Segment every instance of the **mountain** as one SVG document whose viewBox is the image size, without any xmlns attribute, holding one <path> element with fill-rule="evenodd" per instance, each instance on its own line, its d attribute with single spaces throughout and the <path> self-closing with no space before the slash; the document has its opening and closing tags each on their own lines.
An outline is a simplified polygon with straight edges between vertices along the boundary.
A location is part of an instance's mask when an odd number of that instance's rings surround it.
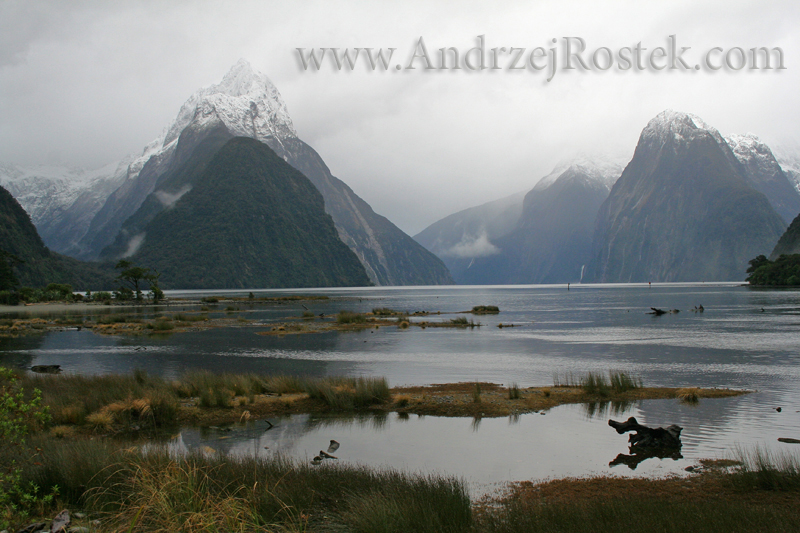
<svg viewBox="0 0 800 533">
<path fill-rule="evenodd" d="M 165 132 L 145 149 L 146 160 L 138 171 L 130 172 L 120 187 L 111 195 L 92 221 L 80 244 L 90 257 L 117 258 L 131 247 L 131 241 L 144 224 L 167 205 L 185 187 L 192 187 L 185 166 L 189 162 L 197 164 L 198 158 L 208 160 L 227 138 L 249 137 L 266 144 L 287 162 L 307 176 L 324 197 L 326 210 L 332 217 L 340 238 L 359 258 L 372 282 L 381 285 L 449 284 L 453 281 L 444 264 L 389 221 L 376 213 L 342 181 L 332 175 L 320 156 L 309 146 L 298 138 L 280 94 L 267 77 L 254 71 L 243 59 L 229 71 L 220 83 L 200 90 L 190 97 Z"/>
<path fill-rule="evenodd" d="M 27 168 L 0 164 L 0 184 L 11 193 L 30 216 L 45 245 L 56 252 L 75 255 L 82 254 L 78 243 L 88 230 L 90 223 L 110 194 L 120 186 L 132 161 L 128 159 L 120 163 L 114 163 L 95 170 L 73 169 L 55 166 L 42 166 Z"/>
<path fill-rule="evenodd" d="M 100 266 L 87 264 L 52 252 L 45 246 L 28 214 L 6 188 L 0 187 L 0 250 L 13 255 L 23 261 L 14 267 L 15 275 L 21 286 L 41 287 L 51 283 L 68 283 L 78 290 L 91 289 L 108 289 L 114 286 L 110 272 L 106 272 Z"/>
<path fill-rule="evenodd" d="M 558 164 L 552 172 L 540 180 L 532 190 L 456 213 L 433 224 L 414 238 L 443 259 L 459 284 L 530 284 L 580 281 L 583 267 L 590 258 L 595 215 L 621 171 L 621 165 L 603 158 L 590 158 L 584 155 Z"/>
<path fill-rule="evenodd" d="M 526 193 L 523 191 L 510 196 L 452 214 L 432 224 L 413 238 L 440 258 L 450 271 L 457 283 L 465 283 L 465 273 L 476 258 L 497 254 L 499 250 L 492 242 L 512 231 L 519 221 Z"/>
<path fill-rule="evenodd" d="M 191 180 L 192 186 L 172 202 L 170 206 L 155 214 L 136 237 L 138 245 L 130 256 L 132 263 L 146 265 L 161 272 L 160 283 L 165 288 L 216 288 L 362 286 L 371 284 L 367 274 L 356 256 L 339 238 L 332 219 L 325 211 L 323 197 L 306 176 L 289 165 L 265 144 L 247 137 L 236 137 L 224 143 L 207 162 L 194 168 L 197 175 Z"/>
<path fill-rule="evenodd" d="M 752 187 L 745 176 L 747 172 L 718 131 L 695 116 L 666 110 L 650 121 L 641 134 L 634 155 L 598 212 L 593 239 L 593 255 L 584 280 L 597 282 L 700 281 L 743 279 L 750 259 L 771 249 L 785 229 L 785 223 L 772 207 L 766 196 Z"/>
<path fill-rule="evenodd" d="M 798 215 L 792 222 L 778 241 L 769 257 L 770 260 L 776 260 L 779 256 L 784 255 L 800 254 L 800 215 Z"/>
<path fill-rule="evenodd" d="M 796 188 L 794 183 L 781 167 L 769 147 L 758 139 L 755 135 L 749 133 L 745 135 L 733 135 L 725 138 L 733 153 L 744 169 L 744 177 L 752 187 L 765 195 L 775 210 L 784 220 L 788 225 L 800 212 L 800 194 Z"/>
</svg>

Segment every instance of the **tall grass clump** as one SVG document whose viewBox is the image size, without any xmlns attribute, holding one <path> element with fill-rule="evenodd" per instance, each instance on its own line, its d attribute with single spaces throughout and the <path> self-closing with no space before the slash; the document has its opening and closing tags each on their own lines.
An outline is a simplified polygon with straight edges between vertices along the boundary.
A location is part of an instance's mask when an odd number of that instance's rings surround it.
<svg viewBox="0 0 800 533">
<path fill-rule="evenodd" d="M 480 403 L 481 401 L 481 396 L 482 390 L 480 384 L 481 383 L 476 382 L 473 387 L 472 393 L 472 397 L 473 403 Z"/>
<path fill-rule="evenodd" d="M 305 384 L 305 392 L 313 399 L 321 400 L 333 409 L 346 410 L 361 408 L 375 404 L 388 402 L 391 398 L 388 383 L 384 377 L 359 377 L 357 378 L 330 378 L 308 379 Z"/>
<path fill-rule="evenodd" d="M 764 448 L 757 447 L 751 450 L 738 449 L 736 453 L 737 459 L 742 465 L 739 471 L 731 477 L 735 487 L 745 490 L 757 489 L 778 491 L 783 490 L 800 490 L 800 455 L 786 452 L 772 452 Z"/>
<path fill-rule="evenodd" d="M 365 316 L 362 314 L 344 310 L 341 310 L 336 316 L 336 322 L 340 324 L 354 324 L 367 322 Z"/>
<path fill-rule="evenodd" d="M 517 400 L 521 398 L 521 393 L 519 387 L 517 383 L 512 383 L 508 390 L 508 395 L 510 400 Z"/>
<path fill-rule="evenodd" d="M 680 401 L 684 403 L 691 404 L 697 404 L 699 401 L 699 389 L 694 387 L 689 388 L 682 388 L 677 390 L 677 396 Z"/>
<path fill-rule="evenodd" d="M 140 425 L 150 425 L 161 426 L 175 423 L 178 410 L 177 398 L 170 385 L 161 378 L 147 375 L 144 371 L 139 370 L 130 375 L 83 376 L 75 375 L 27 375 L 22 378 L 26 387 L 41 389 L 43 404 L 49 407 L 53 425 L 74 424 L 80 425 L 85 423 L 90 415 L 95 415 L 90 422 L 95 427 L 109 427 L 109 415 L 111 419 L 110 424 L 119 423 L 136 423 Z"/>
<path fill-rule="evenodd" d="M 613 391 L 619 393 L 637 389 L 642 387 L 642 383 L 641 379 L 633 377 L 624 372 L 618 371 L 609 372 L 611 388 Z"/>
<path fill-rule="evenodd" d="M 390 308 L 382 307 L 380 308 L 373 308 L 372 311 L 373 315 L 380 316 L 390 316 L 406 314 L 392 309 Z"/>
<path fill-rule="evenodd" d="M 563 377 L 557 374 L 553 377 L 554 386 L 559 387 L 566 387 L 579 388 L 583 389 L 585 393 L 597 396 L 607 396 L 612 393 L 622 393 L 643 387 L 640 379 L 632 377 L 625 372 L 617 371 L 609 371 L 607 379 L 605 375 L 600 373 L 590 372 L 582 376 L 576 376 L 570 373 L 567 374 Z"/>
<path fill-rule="evenodd" d="M 216 531 L 220 532 L 269 531 L 429 531 L 458 532 L 471 530 L 472 522 L 470 499 L 464 482 L 456 478 L 432 475 L 426 476 L 365 467 L 331 464 L 317 467 L 276 456 L 267 458 L 208 455 L 194 453 L 178 456 L 159 446 L 150 446 L 145 450 L 107 441 L 51 442 L 43 444 L 42 463 L 25 470 L 24 481 L 37 483 L 44 491 L 59 485 L 61 504 L 82 509 L 101 519 L 104 531 L 150 532 L 155 531 Z"/>
</svg>

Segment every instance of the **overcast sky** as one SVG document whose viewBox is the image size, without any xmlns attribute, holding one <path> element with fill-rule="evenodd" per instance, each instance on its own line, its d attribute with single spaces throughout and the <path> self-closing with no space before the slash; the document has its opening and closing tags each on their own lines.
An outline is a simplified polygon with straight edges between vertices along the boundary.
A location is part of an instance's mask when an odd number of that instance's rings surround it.
<svg viewBox="0 0 800 533">
<path fill-rule="evenodd" d="M 173 120 L 183 102 L 198 88 L 218 82 L 240 57 L 271 78 L 281 92 L 300 138 L 317 150 L 335 174 L 376 209 L 411 235 L 454 211 L 529 189 L 560 160 L 582 152 L 630 158 L 642 128 L 652 117 L 667 108 L 695 113 L 725 134 L 753 132 L 769 143 L 797 143 L 800 106 L 797 95 L 800 84 L 800 1 L 584 1 L 466 2 L 294 1 L 160 2 L 49 2 L 0 0 L 0 161 L 22 165 L 53 163 L 94 168 L 139 151 Z M 669 45 L 668 36 L 675 35 L 679 47 L 692 47 L 685 56 L 692 67 L 710 48 L 782 47 L 787 70 L 657 70 L 558 71 L 549 83 L 544 73 L 528 70 L 369 71 L 362 62 L 354 71 L 336 71 L 329 62 L 319 71 L 302 69 L 295 48 L 330 47 L 397 48 L 392 63 L 407 63 L 420 36 L 436 60 L 439 48 L 454 46 L 463 52 L 476 45 L 478 35 L 484 35 L 486 48 L 503 47 L 550 48 L 552 38 L 581 37 L 589 49 L 633 47 L 640 41 L 646 49 Z"/>
</svg>

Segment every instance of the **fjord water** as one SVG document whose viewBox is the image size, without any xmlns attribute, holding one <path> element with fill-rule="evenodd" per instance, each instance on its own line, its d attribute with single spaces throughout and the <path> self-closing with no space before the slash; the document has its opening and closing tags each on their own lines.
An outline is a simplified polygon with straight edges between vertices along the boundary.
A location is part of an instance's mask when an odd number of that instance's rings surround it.
<svg viewBox="0 0 800 533">
<path fill-rule="evenodd" d="M 333 438 L 343 443 L 336 455 L 342 460 L 456 474 L 481 483 L 595 473 L 647 475 L 677 472 L 700 459 L 729 456 L 736 447 L 749 448 L 759 445 L 779 450 L 794 446 L 776 442 L 778 437 L 800 438 L 800 290 L 757 290 L 735 284 L 699 284 L 524 286 L 333 289 L 254 292 L 259 296 L 306 293 L 329 295 L 329 300 L 280 303 L 265 307 L 242 304 L 233 315 L 256 321 L 257 326 L 223 328 L 159 337 L 104 337 L 85 331 L 54 332 L 42 336 L 0 340 L 0 364 L 25 367 L 37 364 L 59 364 L 68 372 L 91 374 L 130 371 L 137 367 L 171 379 L 192 368 L 237 372 L 278 372 L 311 375 L 385 375 L 392 385 L 482 381 L 529 386 L 553 384 L 553 376 L 621 370 L 642 378 L 646 386 L 689 386 L 741 388 L 758 391 L 742 397 L 702 401 L 695 407 L 668 400 L 646 401 L 623 407 L 562 406 L 541 414 L 484 420 L 389 415 L 349 417 L 293 416 L 277 421 L 277 427 L 269 431 L 255 423 L 235 427 L 230 431 L 186 428 L 175 445 L 181 447 L 203 446 L 240 453 L 282 453 L 310 459 Z M 331 315 L 342 309 L 365 312 L 379 306 L 407 311 L 460 312 L 478 305 L 498 305 L 501 314 L 472 317 L 483 325 L 472 330 L 381 327 L 364 331 L 278 336 L 257 335 L 278 320 L 302 315 L 304 305 L 315 314 Z M 624 419 L 630 416 L 655 427 L 677 424 L 683 427 L 683 459 L 648 459 L 635 469 L 607 464 L 619 453 L 627 453 L 626 439 L 607 426 L 608 418 Z M 660 316 L 646 314 L 652 307 L 681 311 Z M 458 315 L 445 314 L 424 320 L 448 320 Z M 183 292 L 172 297 L 207 294 Z M 248 294 L 220 291 L 213 294 Z M 692 311 L 702 304 L 704 313 Z"/>
</svg>

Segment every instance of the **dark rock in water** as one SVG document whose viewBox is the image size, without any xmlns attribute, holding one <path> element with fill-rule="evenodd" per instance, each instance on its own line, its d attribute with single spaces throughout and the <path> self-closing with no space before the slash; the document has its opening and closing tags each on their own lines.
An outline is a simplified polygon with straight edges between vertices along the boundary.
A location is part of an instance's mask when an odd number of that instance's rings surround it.
<svg viewBox="0 0 800 533">
<path fill-rule="evenodd" d="M 788 438 L 778 438 L 778 440 L 779 442 L 788 443 L 800 444 L 800 439 Z"/>
<path fill-rule="evenodd" d="M 631 451 L 652 448 L 659 448 L 664 449 L 675 448 L 679 449 L 682 445 L 680 438 L 681 427 L 673 424 L 667 428 L 652 428 L 638 424 L 637 420 L 631 416 L 626 422 L 617 422 L 613 420 L 609 420 L 609 425 L 615 429 L 619 434 L 623 434 L 627 432 L 634 432 L 629 437 L 629 443 Z"/>
<path fill-rule="evenodd" d="M 782 412 L 782 408 L 780 407 L 778 407 L 774 409 L 779 413 Z"/>
<path fill-rule="evenodd" d="M 658 316 L 662 315 L 667 313 L 668 312 L 657 308 L 651 307 L 652 311 L 645 314 L 652 314 Z"/>
<path fill-rule="evenodd" d="M 31 367 L 31 371 L 36 373 L 57 374 L 62 372 L 60 365 L 36 365 Z"/>
<path fill-rule="evenodd" d="M 63 510 L 55 517 L 51 525 L 50 533 L 66 533 L 70 523 L 70 516 L 68 510 Z"/>
</svg>

